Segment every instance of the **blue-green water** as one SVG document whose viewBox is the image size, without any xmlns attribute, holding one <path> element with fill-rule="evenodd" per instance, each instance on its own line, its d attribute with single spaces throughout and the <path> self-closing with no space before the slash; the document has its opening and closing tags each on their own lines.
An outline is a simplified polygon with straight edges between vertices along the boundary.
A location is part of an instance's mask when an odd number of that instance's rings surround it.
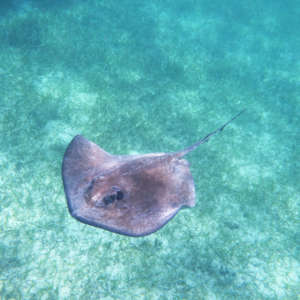
<svg viewBox="0 0 300 300">
<path fill-rule="evenodd" d="M 14 0 L 0 2 L 0 295 L 0 299 L 286 299 L 300 299 L 300 194 L 299 188 L 300 42 L 300 3 L 296 1 L 149 0 L 29 1 Z M 130 154 L 178 151 L 194 143 L 226 122 L 244 108 L 249 108 L 223 131 L 185 157 L 190 161 L 196 189 L 197 207 L 180 211 L 165 227 L 150 236 L 139 238 L 125 237 L 79 223 L 69 215 L 61 179 L 61 163 L 66 146 L 76 134 L 82 134 L 112 154 Z"/>
</svg>

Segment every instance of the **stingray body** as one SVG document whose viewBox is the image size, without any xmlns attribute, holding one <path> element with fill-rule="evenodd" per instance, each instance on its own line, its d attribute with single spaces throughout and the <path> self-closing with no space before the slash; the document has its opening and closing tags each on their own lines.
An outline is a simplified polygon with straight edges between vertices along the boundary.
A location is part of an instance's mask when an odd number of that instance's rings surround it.
<svg viewBox="0 0 300 300">
<path fill-rule="evenodd" d="M 221 131 L 232 121 L 244 111 L 242 111 L 227 123 L 190 147 L 175 153 L 153 153 L 141 155 L 111 155 L 92 142 L 80 135 L 75 136 L 68 146 L 63 159 L 62 174 L 68 209 L 71 215 L 80 222 L 123 235 L 136 237 L 148 235 L 158 230 L 174 217 L 182 206 L 195 207 L 195 190 L 193 177 L 189 169 L 190 163 L 182 157 L 202 144 L 219 131 Z"/>
</svg>

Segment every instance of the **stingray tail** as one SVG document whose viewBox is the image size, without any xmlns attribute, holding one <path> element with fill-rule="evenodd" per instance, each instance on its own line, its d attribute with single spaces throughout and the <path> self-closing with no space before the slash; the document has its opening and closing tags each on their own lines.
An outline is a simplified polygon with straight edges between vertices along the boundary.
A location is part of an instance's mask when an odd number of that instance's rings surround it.
<svg viewBox="0 0 300 300">
<path fill-rule="evenodd" d="M 195 149 L 196 148 L 200 145 L 206 142 L 214 135 L 218 132 L 221 131 L 230 123 L 245 111 L 248 108 L 246 108 L 238 114 L 225 124 L 213 132 L 208 134 L 208 135 L 193 145 L 187 148 L 175 153 L 174 155 L 176 158 L 180 158 L 184 156 Z"/>
</svg>

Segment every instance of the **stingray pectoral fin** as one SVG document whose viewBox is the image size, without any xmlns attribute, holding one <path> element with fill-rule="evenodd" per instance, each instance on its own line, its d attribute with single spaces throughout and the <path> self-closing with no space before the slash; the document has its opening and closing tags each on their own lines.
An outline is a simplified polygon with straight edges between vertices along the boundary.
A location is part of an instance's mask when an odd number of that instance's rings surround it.
<svg viewBox="0 0 300 300">
<path fill-rule="evenodd" d="M 62 177 L 67 200 L 68 208 L 71 214 L 80 204 L 76 201 L 70 199 L 75 199 L 78 192 L 85 186 L 99 173 L 111 168 L 117 161 L 114 156 L 106 152 L 98 146 L 81 135 L 76 135 L 68 146 L 64 155 L 62 167 Z"/>
</svg>

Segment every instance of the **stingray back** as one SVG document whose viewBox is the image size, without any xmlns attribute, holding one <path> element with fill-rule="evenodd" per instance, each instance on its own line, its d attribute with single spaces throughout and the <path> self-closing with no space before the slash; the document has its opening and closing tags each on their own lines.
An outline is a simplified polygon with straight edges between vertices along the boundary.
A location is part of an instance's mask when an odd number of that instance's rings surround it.
<svg viewBox="0 0 300 300">
<path fill-rule="evenodd" d="M 173 153 L 155 153 L 132 156 L 112 155 L 106 152 L 98 146 L 80 135 L 77 135 L 71 142 L 65 152 L 62 169 L 63 182 L 69 211 L 72 216 L 81 222 L 127 236 L 144 236 L 155 232 L 167 223 L 179 210 L 183 206 L 195 206 L 195 193 L 194 182 L 189 169 L 189 164 L 186 160 L 176 158 Z M 122 196 L 115 199 L 109 195 L 117 192 Z M 104 199 L 113 199 L 108 202 Z"/>
</svg>

